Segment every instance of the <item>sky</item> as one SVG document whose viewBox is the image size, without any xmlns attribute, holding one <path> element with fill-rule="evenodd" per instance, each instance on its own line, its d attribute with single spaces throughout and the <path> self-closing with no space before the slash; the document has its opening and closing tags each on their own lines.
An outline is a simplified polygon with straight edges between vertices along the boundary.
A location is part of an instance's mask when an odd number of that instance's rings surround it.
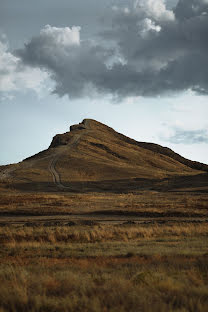
<svg viewBox="0 0 208 312">
<path fill-rule="evenodd" d="M 117 131 L 137 140 L 156 143 L 170 148 L 188 159 L 208 163 L 208 4 L 208 0 L 107 0 L 103 1 L 91 0 L 18 0 L 0 0 L 0 166 L 18 162 L 42 150 L 47 149 L 54 135 L 68 131 L 71 124 L 79 123 L 85 118 L 91 118 L 111 126 Z"/>
</svg>

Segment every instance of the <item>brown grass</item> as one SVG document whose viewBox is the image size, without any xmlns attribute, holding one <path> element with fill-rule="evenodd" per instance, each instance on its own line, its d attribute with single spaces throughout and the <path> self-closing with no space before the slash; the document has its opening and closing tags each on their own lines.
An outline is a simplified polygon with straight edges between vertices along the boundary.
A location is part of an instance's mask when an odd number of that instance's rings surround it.
<svg viewBox="0 0 208 312">
<path fill-rule="evenodd" d="M 25 242 L 41 242 L 39 243 L 48 242 L 55 243 L 59 242 L 68 243 L 86 243 L 107 242 L 122 241 L 126 242 L 131 241 L 138 241 L 149 240 L 162 237 L 166 241 L 173 237 L 180 241 L 182 238 L 199 237 L 208 237 L 208 227 L 206 222 L 201 224 L 187 224 L 161 225 L 156 224 L 146 225 L 121 225 L 117 226 L 111 225 L 85 226 L 14 226 L 0 227 L 0 243 L 4 244 L 12 242 L 16 243 Z"/>
<path fill-rule="evenodd" d="M 0 254 L 0 311 L 34 311 L 81 311 L 107 311 L 142 311 L 146 312 L 153 311 L 188 311 L 192 312 L 199 311 L 203 312 L 207 311 L 208 297 L 208 270 L 207 241 L 208 231 L 205 225 L 190 225 L 160 226 L 137 226 L 133 225 L 117 226 L 100 226 L 88 227 L 84 226 L 64 227 L 37 227 L 13 226 L 0 228 L 1 249 Z"/>
<path fill-rule="evenodd" d="M 108 193 L 102 194 L 98 193 L 82 194 L 75 194 L 65 193 L 59 194 L 37 193 L 23 193 L 15 191 L 9 191 L 5 192 L 0 192 L 0 214 L 8 213 L 12 214 L 35 215 L 66 214 L 97 213 L 101 212 L 106 214 L 119 213 L 143 214 L 143 216 L 150 216 L 157 212 L 161 216 L 181 216 L 208 216 L 208 194 L 196 193 L 165 193 L 161 192 L 147 191 L 123 194 L 114 194 Z"/>
</svg>

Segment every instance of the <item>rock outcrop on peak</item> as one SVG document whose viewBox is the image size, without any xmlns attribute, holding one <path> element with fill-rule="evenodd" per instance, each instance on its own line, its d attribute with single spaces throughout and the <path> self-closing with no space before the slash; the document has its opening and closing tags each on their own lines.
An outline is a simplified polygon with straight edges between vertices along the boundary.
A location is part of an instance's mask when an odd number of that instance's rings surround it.
<svg viewBox="0 0 208 312">
<path fill-rule="evenodd" d="M 81 130 L 87 129 L 86 128 L 84 124 L 80 123 L 81 124 L 77 124 L 70 126 L 70 131 Z"/>
</svg>

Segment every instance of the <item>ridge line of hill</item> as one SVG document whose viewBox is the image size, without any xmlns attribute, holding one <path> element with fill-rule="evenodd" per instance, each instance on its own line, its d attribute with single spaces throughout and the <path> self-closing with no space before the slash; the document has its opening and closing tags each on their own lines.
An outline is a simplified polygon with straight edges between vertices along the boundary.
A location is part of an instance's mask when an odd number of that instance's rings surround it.
<svg viewBox="0 0 208 312">
<path fill-rule="evenodd" d="M 100 126 L 104 129 L 113 133 L 118 138 L 123 140 L 127 143 L 133 145 L 144 148 L 144 149 L 149 150 L 155 153 L 158 153 L 171 158 L 188 167 L 196 170 L 208 172 L 208 165 L 205 164 L 200 162 L 190 160 L 180 155 L 169 148 L 168 147 L 164 147 L 158 144 L 154 143 L 140 142 L 133 139 L 123 134 L 118 132 L 112 128 L 102 123 L 92 119 L 83 119 L 83 121 L 77 125 L 74 125 L 70 127 L 70 132 L 77 131 L 77 130 L 81 131 L 85 131 L 87 129 L 91 129 L 89 130 L 93 131 L 93 124 L 95 128 Z M 59 134 L 54 137 L 49 147 L 54 147 L 60 144 L 67 144 L 65 142 L 61 143 L 61 137 L 66 135 L 66 133 L 62 134 Z"/>
<path fill-rule="evenodd" d="M 184 157 L 170 149 L 171 148 L 161 146 L 161 145 L 154 143 L 140 142 L 130 138 L 120 133 L 118 133 L 121 138 L 125 140 L 126 143 L 138 146 L 151 151 L 157 153 L 167 156 L 191 168 L 197 170 L 208 172 L 208 165 L 205 164 L 200 162 L 190 160 Z"/>
<path fill-rule="evenodd" d="M 157 153 L 167 156 L 191 168 L 197 170 L 208 172 L 208 165 L 205 164 L 197 161 L 193 161 L 186 158 L 175 152 L 169 148 L 168 147 L 164 147 L 160 145 L 155 143 L 141 142 L 135 140 L 123 134 L 118 132 L 112 128 L 104 124 L 92 119 L 84 119 L 81 124 L 88 125 L 90 124 L 90 120 L 92 122 L 97 123 L 105 127 L 109 131 L 113 131 L 116 135 L 118 138 L 122 139 L 127 143 L 129 144 L 138 146 L 151 151 Z"/>
</svg>

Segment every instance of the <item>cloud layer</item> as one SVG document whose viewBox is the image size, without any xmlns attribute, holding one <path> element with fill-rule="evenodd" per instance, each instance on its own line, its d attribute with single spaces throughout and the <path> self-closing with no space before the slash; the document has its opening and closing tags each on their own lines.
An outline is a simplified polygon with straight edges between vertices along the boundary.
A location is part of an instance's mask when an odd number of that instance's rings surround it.
<svg viewBox="0 0 208 312">
<path fill-rule="evenodd" d="M 131 96 L 153 96 L 180 92 L 188 89 L 203 94 L 208 94 L 208 0 L 179 0 L 175 8 L 171 10 L 167 8 L 163 0 L 138 0 L 130 7 L 113 7 L 113 17 L 112 26 L 101 33 L 96 39 L 84 40 L 80 37 L 80 27 L 64 28 L 53 27 L 49 25 L 42 29 L 39 35 L 33 38 L 20 50 L 16 52 L 16 56 L 26 67 L 30 66 L 37 70 L 46 70 L 55 82 L 54 92 L 61 96 L 66 94 L 73 98 L 79 98 L 95 92 L 112 95 L 118 98 L 123 98 Z"/>
</svg>

